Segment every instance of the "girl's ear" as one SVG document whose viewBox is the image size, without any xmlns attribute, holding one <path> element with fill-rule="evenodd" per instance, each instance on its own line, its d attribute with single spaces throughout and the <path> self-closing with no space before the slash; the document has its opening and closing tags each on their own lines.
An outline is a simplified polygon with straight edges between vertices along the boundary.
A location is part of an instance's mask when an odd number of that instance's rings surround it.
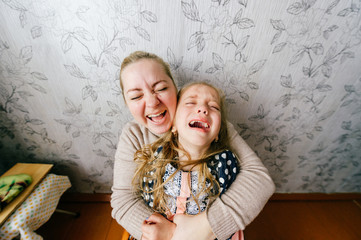
<svg viewBox="0 0 361 240">
<path fill-rule="evenodd" d="M 171 131 L 172 131 L 173 134 L 177 134 L 177 130 L 175 126 L 173 126 Z"/>
<path fill-rule="evenodd" d="M 214 141 L 217 142 L 218 142 L 219 139 L 218 136 L 217 136 Z"/>
</svg>

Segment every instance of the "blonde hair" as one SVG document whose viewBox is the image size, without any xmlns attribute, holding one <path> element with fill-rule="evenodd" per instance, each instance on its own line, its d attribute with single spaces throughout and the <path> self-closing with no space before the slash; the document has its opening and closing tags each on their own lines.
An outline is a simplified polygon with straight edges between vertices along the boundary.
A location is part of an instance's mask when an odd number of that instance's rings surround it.
<svg viewBox="0 0 361 240">
<path fill-rule="evenodd" d="M 124 99 L 124 91 L 123 80 L 121 77 L 122 73 L 126 67 L 133 63 L 135 63 L 139 61 L 144 59 L 151 60 L 155 61 L 161 65 L 165 72 L 170 78 L 172 81 L 174 85 L 176 90 L 177 90 L 177 88 L 172 75 L 169 64 L 167 63 L 161 58 L 155 54 L 143 51 L 135 51 L 128 56 L 124 59 L 121 65 L 120 72 L 120 86 L 122 91 L 123 97 Z"/>
<path fill-rule="evenodd" d="M 217 197 L 220 193 L 219 189 L 219 185 L 208 169 L 207 162 L 210 157 L 224 150 L 229 149 L 229 140 L 227 126 L 225 100 L 223 92 L 219 89 L 205 82 L 193 82 L 182 88 L 178 94 L 178 101 L 182 96 L 191 86 L 198 85 L 203 85 L 208 86 L 217 91 L 220 100 L 221 120 L 221 126 L 217 142 L 213 141 L 208 149 L 200 159 L 191 160 L 191 159 L 188 153 L 179 147 L 178 139 L 176 135 L 169 131 L 155 142 L 152 144 L 144 146 L 135 153 L 135 159 L 137 166 L 135 174 L 132 181 L 134 188 L 140 196 L 143 193 L 152 193 L 154 198 L 153 201 L 153 209 L 163 214 L 167 214 L 169 211 L 167 203 L 167 196 L 164 190 L 164 185 L 174 177 L 177 172 L 181 170 L 182 167 L 176 159 L 178 152 L 182 152 L 187 156 L 189 160 L 185 166 L 192 165 L 192 168 L 199 165 L 199 180 L 198 185 L 201 190 L 197 195 L 193 197 L 197 204 L 200 210 L 199 204 L 197 200 L 201 193 L 206 193 L 211 198 Z M 163 177 L 165 174 L 166 166 L 169 163 L 176 167 L 178 170 L 169 177 L 167 181 L 163 182 Z M 149 182 L 154 182 L 153 189 L 149 191 Z M 158 155 L 157 151 L 160 146 L 164 147 Z M 209 187 L 206 187 L 206 181 L 210 183 Z M 142 186 L 144 182 L 146 186 Z"/>
</svg>

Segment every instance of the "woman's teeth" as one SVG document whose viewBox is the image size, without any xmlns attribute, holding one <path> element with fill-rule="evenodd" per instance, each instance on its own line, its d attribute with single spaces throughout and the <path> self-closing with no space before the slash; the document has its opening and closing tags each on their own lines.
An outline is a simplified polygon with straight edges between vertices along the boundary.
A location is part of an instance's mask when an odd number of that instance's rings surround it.
<svg viewBox="0 0 361 240">
<path fill-rule="evenodd" d="M 163 117 L 164 116 L 166 111 L 162 112 L 158 114 L 155 114 L 147 115 L 148 118 L 152 120 L 154 118 Z"/>
</svg>

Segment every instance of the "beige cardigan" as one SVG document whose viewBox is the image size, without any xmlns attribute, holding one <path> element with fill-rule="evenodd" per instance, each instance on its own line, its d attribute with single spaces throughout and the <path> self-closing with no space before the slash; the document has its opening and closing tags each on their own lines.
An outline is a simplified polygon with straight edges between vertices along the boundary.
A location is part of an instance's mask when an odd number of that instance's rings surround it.
<svg viewBox="0 0 361 240">
<path fill-rule="evenodd" d="M 227 239 L 231 235 L 241 229 L 243 230 L 260 212 L 274 191 L 275 187 L 273 182 L 269 175 L 268 171 L 254 152 L 240 136 L 234 128 L 232 124 L 228 123 L 228 128 L 230 137 L 231 149 L 240 161 L 241 171 L 229 189 L 219 198 L 212 203 L 207 210 L 207 217 L 213 232 L 219 240 Z M 125 125 L 121 134 L 115 156 L 114 169 L 114 179 L 111 198 L 112 216 L 121 225 L 133 236 L 137 239 L 141 239 L 141 223 L 154 212 L 147 206 L 142 199 L 134 194 L 131 183 L 136 165 L 134 161 L 134 153 L 144 145 L 152 143 L 159 137 L 134 121 Z"/>
</svg>

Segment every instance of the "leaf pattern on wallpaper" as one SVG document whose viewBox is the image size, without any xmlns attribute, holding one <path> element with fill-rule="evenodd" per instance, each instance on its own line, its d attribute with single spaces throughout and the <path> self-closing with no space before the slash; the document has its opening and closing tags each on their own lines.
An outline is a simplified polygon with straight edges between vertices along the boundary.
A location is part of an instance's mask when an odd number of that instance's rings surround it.
<svg viewBox="0 0 361 240">
<path fill-rule="evenodd" d="M 89 171 L 89 175 L 84 178 L 81 178 L 81 185 L 89 186 L 88 187 L 88 188 L 93 190 L 93 192 L 103 192 L 113 185 L 112 180 L 108 180 L 104 182 L 105 181 L 101 178 L 104 176 L 105 172 L 102 170 L 98 168 L 94 167 L 90 167 Z"/>
<path fill-rule="evenodd" d="M 176 71 L 182 64 L 183 60 L 183 56 L 178 59 L 176 57 L 172 50 L 168 47 L 167 52 L 167 61 L 170 66 L 172 70 Z M 198 64 L 198 66 L 193 69 L 196 70 L 200 67 Z"/>
<path fill-rule="evenodd" d="M 307 139 L 312 141 L 323 130 L 322 126 L 325 120 L 329 119 L 335 112 L 335 110 L 324 111 L 320 106 L 325 98 L 325 92 L 331 91 L 333 88 L 325 83 L 316 84 L 315 82 L 307 83 L 301 83 L 300 87 L 298 82 L 293 82 L 291 74 L 287 76 L 281 76 L 280 82 L 281 86 L 288 90 L 288 93 L 281 96 L 276 106 L 281 105 L 283 109 L 290 105 L 293 100 L 301 101 L 305 103 L 304 108 L 293 107 L 291 114 L 281 114 L 273 118 L 268 117 L 264 112 L 268 113 L 270 110 L 266 112 L 263 107 L 259 107 L 257 114 L 252 116 L 248 120 L 252 123 L 239 125 L 242 130 L 242 135 L 245 138 L 254 138 L 255 146 L 263 146 L 265 151 L 259 152 L 261 158 L 265 160 L 268 166 L 276 171 L 279 171 L 279 179 L 275 180 L 276 185 L 280 187 L 288 175 L 283 175 L 284 170 L 280 170 L 279 165 L 288 161 L 288 148 Z"/>
<path fill-rule="evenodd" d="M 62 35 L 60 44 L 64 54 L 67 54 L 75 48 L 78 52 L 82 48 L 82 53 L 83 63 L 76 63 L 64 64 L 66 71 L 74 78 L 80 80 L 84 84 L 81 90 L 81 96 L 83 101 L 90 100 L 94 103 L 98 101 L 100 95 L 112 93 L 117 96 L 121 95 L 121 91 L 117 83 L 119 76 L 119 69 L 115 76 L 110 72 L 109 65 L 120 69 L 122 51 L 127 51 L 130 46 L 135 45 L 135 39 L 128 37 L 125 33 L 132 31 L 144 40 L 151 41 L 151 36 L 146 28 L 146 24 L 152 24 L 157 23 L 158 19 L 157 15 L 148 10 L 141 9 L 141 5 L 136 1 L 109 1 L 107 12 L 113 26 L 112 31 L 109 31 L 109 27 L 100 23 L 97 27 L 97 32 L 90 31 L 91 28 L 77 26 L 68 30 L 62 29 Z M 124 115 L 124 110 L 113 102 L 107 100 L 110 111 L 107 112 L 100 107 L 96 108 L 94 115 L 89 116 L 82 108 L 82 104 L 77 104 L 65 97 L 66 109 L 63 111 L 65 118 L 54 120 L 64 126 L 66 132 L 74 139 L 89 138 L 94 147 L 99 149 L 99 143 L 111 150 L 104 160 L 104 167 L 112 167 L 112 161 L 116 145 L 117 137 L 114 133 L 113 125 L 114 121 L 106 120 L 110 117 L 115 118 L 123 122 L 130 119 Z M 85 6 L 78 7 L 77 15 L 81 20 L 86 21 L 86 13 L 92 8 Z M 91 181 L 91 185 L 95 188 L 99 188 L 95 181 Z M 99 153 L 96 149 L 92 151 Z M 95 42 L 98 47 L 94 47 Z M 103 177 L 101 173 L 98 177 Z"/>
<path fill-rule="evenodd" d="M 334 184 L 334 177 L 337 173 L 339 174 L 347 170 L 353 172 L 351 179 L 356 179 L 360 178 L 360 173 L 358 169 L 360 165 L 359 158 L 360 154 L 361 124 L 353 124 L 353 121 L 342 121 L 340 128 L 344 133 L 332 141 L 332 143 L 338 143 L 331 145 L 326 145 L 322 143 L 318 144 L 318 146 L 307 153 L 307 154 L 299 156 L 298 167 L 308 170 L 309 175 L 302 177 L 303 184 L 298 187 L 303 190 L 306 189 L 316 192 L 326 192 L 329 187 Z M 342 185 L 338 184 L 337 191 L 353 192 L 361 190 L 361 186 L 360 182 L 349 183 L 350 179 L 343 178 Z"/>
<path fill-rule="evenodd" d="M 1 78 L 2 80 L 0 93 L 1 97 L 0 110 L 6 113 L 11 113 L 15 110 L 18 110 L 24 113 L 30 113 L 24 105 L 28 99 L 28 98 L 33 96 L 32 90 L 45 94 L 47 93 L 46 89 L 42 86 L 44 81 L 48 80 L 45 74 L 35 71 L 31 71 L 27 64 L 32 60 L 33 55 L 32 46 L 22 47 L 18 55 L 13 53 L 10 48 L 5 48 L 0 51 L 2 56 L 0 60 Z"/>
<path fill-rule="evenodd" d="M 106 68 L 109 63 L 119 68 L 122 60 L 119 57 L 118 47 L 125 51 L 128 46 L 134 45 L 133 39 L 123 36 L 123 32 L 127 30 L 132 29 L 141 37 L 146 40 L 150 41 L 151 37 L 147 30 L 142 27 L 144 20 L 149 23 L 155 23 L 158 21 L 157 17 L 153 12 L 146 10 L 141 11 L 139 3 L 135 2 L 129 2 L 129 5 L 124 5 L 116 1 L 109 1 L 109 7 L 108 12 L 110 16 L 114 16 L 113 23 L 115 27 L 110 36 L 103 26 L 98 25 L 97 33 L 93 33 L 89 30 L 83 27 L 75 27 L 71 30 L 64 30 L 61 39 L 61 46 L 64 53 L 66 53 L 72 49 L 76 42 L 77 48 L 81 47 L 85 50 L 82 56 L 86 63 L 90 65 L 90 71 L 84 71 L 76 63 L 68 64 L 63 64 L 70 75 L 77 78 L 86 80 L 85 85 L 82 89 L 82 100 L 90 99 L 94 102 L 97 101 L 99 94 L 112 91 L 119 95 L 119 90 L 114 85 L 115 80 L 111 74 Z M 84 13 L 88 11 L 90 7 L 84 6 L 80 6 L 77 13 Z M 98 44 L 99 50 L 95 51 L 92 44 L 95 40 Z"/>
<path fill-rule="evenodd" d="M 62 35 L 61 42 L 62 50 L 66 53 L 73 47 L 73 43 L 76 42 L 85 48 L 86 53 L 82 55 L 84 59 L 87 62 L 92 65 L 96 65 L 97 67 L 101 66 L 104 55 L 110 55 L 118 48 L 114 46 L 116 42 L 124 41 L 118 37 L 119 32 L 114 31 L 111 37 L 109 38 L 106 33 L 104 29 L 100 26 L 98 26 L 97 36 L 93 37 L 90 32 L 85 29 L 81 27 L 76 27 L 71 31 L 67 32 Z M 96 40 L 100 49 L 100 53 L 92 53 L 91 48 L 87 44 L 87 42 Z"/>
<path fill-rule="evenodd" d="M 187 45 L 187 49 L 190 50 L 195 47 L 198 53 L 202 52 L 206 46 L 207 41 L 218 42 L 223 38 L 227 39 L 226 45 L 234 45 L 237 49 L 234 57 L 240 60 L 240 56 L 237 57 L 246 45 L 244 37 L 240 42 L 233 40 L 233 32 L 236 31 L 255 27 L 255 22 L 251 19 L 243 16 L 243 10 L 247 5 L 247 1 L 238 1 L 242 8 L 232 17 L 228 8 L 229 1 L 225 1 L 222 5 L 220 0 L 217 6 L 210 6 L 208 10 L 201 10 L 205 13 L 202 16 L 194 1 L 192 0 L 191 2 L 181 1 L 181 5 L 184 16 L 191 21 L 200 24 L 200 29 L 192 34 L 189 38 Z M 236 29 L 232 26 L 237 26 L 237 29 Z"/>
<path fill-rule="evenodd" d="M 351 113 L 353 115 L 360 114 L 361 112 L 361 89 L 360 87 L 361 83 L 361 79 L 360 77 L 358 85 L 359 84 L 358 89 L 356 86 L 352 85 L 345 85 L 344 87 L 344 91 L 345 89 L 346 93 L 341 100 L 342 102 L 341 107 L 344 107 L 355 106 L 355 107 Z"/>
<path fill-rule="evenodd" d="M 249 101 L 250 97 L 249 91 L 255 90 L 259 89 L 259 84 L 253 80 L 255 74 L 262 69 L 265 64 L 267 60 L 266 59 L 260 60 L 248 67 L 248 63 L 236 61 L 224 61 L 220 55 L 216 53 L 212 53 L 213 66 L 204 71 L 208 74 L 214 75 L 222 85 L 221 89 L 222 88 L 227 96 L 227 98 L 239 98 L 244 101 Z M 229 103 L 233 103 L 235 102 L 229 99 Z"/>
<path fill-rule="evenodd" d="M 77 105 L 74 102 L 67 98 L 65 98 L 65 108 L 63 111 L 63 113 L 66 118 L 62 119 L 55 119 L 56 123 L 63 125 L 65 128 L 66 133 L 71 133 L 72 138 L 77 138 L 83 136 L 83 135 L 91 138 L 93 144 L 95 145 L 99 144 L 103 140 L 106 146 L 111 149 L 116 149 L 116 135 L 109 130 L 110 125 L 111 127 L 111 122 L 107 121 L 106 123 L 101 122 L 103 120 L 100 116 L 101 108 L 96 109 L 93 115 L 89 115 L 83 112 L 82 104 Z M 107 113 L 107 116 L 113 117 L 121 113 L 120 107 L 115 104 L 108 101 L 108 105 L 111 107 L 112 111 Z"/>
<path fill-rule="evenodd" d="M 23 29 L 26 24 L 27 17 L 26 13 L 28 12 L 28 9 L 20 3 L 18 1 L 14 0 L 3 0 L 3 4 L 4 3 L 9 7 L 14 10 L 19 11 L 19 17 L 20 23 Z"/>
<path fill-rule="evenodd" d="M 212 52 L 213 66 L 206 68 L 205 73 L 213 75 L 214 73 L 216 77 L 221 83 L 225 77 L 226 79 L 222 85 L 222 89 L 226 89 L 227 101 L 232 104 L 236 102 L 231 98 L 235 96 L 244 101 L 249 101 L 250 97 L 249 91 L 259 89 L 259 84 L 253 80 L 251 76 L 259 71 L 264 65 L 267 60 L 263 59 L 256 62 L 248 68 L 248 58 L 244 52 L 249 40 L 250 35 L 235 38 L 234 32 L 238 32 L 247 29 L 255 27 L 254 21 L 244 16 L 244 9 L 247 5 L 247 1 L 239 1 L 241 8 L 233 15 L 230 14 L 228 7 L 229 1 L 225 2 L 216 6 L 211 6 L 205 14 L 201 16 L 197 6 L 193 1 L 189 2 L 181 1 L 183 14 L 190 20 L 201 23 L 201 29 L 190 36 L 187 46 L 187 49 L 197 48 L 198 53 L 203 51 L 208 41 L 216 42 L 217 43 L 222 41 L 224 47 L 231 47 L 235 49 L 234 54 L 234 61 L 224 61 L 218 53 Z"/>
<path fill-rule="evenodd" d="M 200 15 L 199 17 L 199 12 L 197 7 L 193 0 L 189 3 L 182 1 L 181 2 L 182 9 L 185 16 L 189 19 L 193 21 L 197 21 L 201 22 Z"/>
<path fill-rule="evenodd" d="M 290 73 L 280 76 L 280 84 L 287 92 L 280 97 L 274 106 L 284 108 L 291 107 L 293 102 L 304 102 L 302 109 L 293 106 L 292 114 L 281 114 L 274 119 L 268 118 L 263 123 L 264 109 L 262 105 L 258 107 L 258 113 L 248 118 L 250 124 L 239 124 L 242 135 L 246 138 L 254 138 L 255 146 L 264 146 L 264 151 L 258 152 L 272 170 L 279 173 L 275 180 L 277 187 L 282 187 L 290 173 L 284 164 L 288 161 L 287 150 L 289 146 L 306 140 L 313 141 L 317 135 L 323 131 L 322 123 L 335 113 L 336 108 L 324 109 L 320 107 L 324 101 L 334 89 L 328 80 L 336 70 L 350 58 L 355 58 L 352 48 L 360 44 L 360 35 L 348 35 L 349 39 L 342 38 L 325 47 L 322 37 L 327 39 L 339 29 L 337 25 L 328 26 L 324 12 L 331 14 L 331 10 L 336 7 L 338 1 L 333 2 L 326 10 L 312 8 L 315 1 L 304 1 L 293 3 L 287 8 L 287 12 L 295 16 L 294 25 L 286 25 L 282 19 L 271 19 L 270 24 L 277 31 L 270 44 L 274 46 L 272 54 L 278 54 L 288 48 L 295 53 L 289 60 L 289 66 L 295 66 L 303 73 L 304 77 L 295 79 Z M 318 161 L 327 163 L 318 165 L 318 168 L 313 168 L 316 177 L 312 179 L 310 176 L 303 178 L 304 183 L 301 190 L 313 188 L 308 184 L 318 187 L 312 190 L 325 192 L 327 188 L 334 180 L 331 176 L 334 171 L 347 167 L 347 162 L 340 164 L 330 164 L 330 160 L 347 159 L 343 156 L 335 156 L 334 153 L 339 151 L 340 146 L 331 150 L 325 155 L 323 146 L 313 150 L 310 154 L 317 154 L 323 156 Z M 345 86 L 347 92 L 343 98 L 341 108 L 360 100 L 354 98 L 358 94 L 353 94 L 355 86 Z M 309 19 L 316 19 L 312 26 L 308 25 Z M 346 16 L 343 9 L 337 16 L 342 17 Z M 301 164 L 309 158 L 302 156 Z M 354 152 L 349 149 L 344 152 L 344 154 Z M 299 30 L 293 28 L 298 26 L 302 26 Z M 357 106 L 355 112 L 359 112 Z M 351 159 L 356 157 L 352 154 Z M 353 13 L 359 15 L 358 11 Z M 356 9 L 355 4 L 352 9 Z"/>
<path fill-rule="evenodd" d="M 32 46 L 26 46 L 21 48 L 19 54 L 16 54 L 8 47 L 1 49 L 0 68 L 0 77 L 2 81 L 0 84 L 0 125 L 1 131 L 0 135 L 2 139 L 0 145 L 4 146 L 3 139 L 9 139 L 19 141 L 8 151 L 15 151 L 19 157 L 23 155 L 23 158 L 30 160 L 36 158 L 38 154 L 41 155 L 44 153 L 44 146 L 49 149 L 56 149 L 57 142 L 50 137 L 48 133 L 47 124 L 41 119 L 31 116 L 29 101 L 39 95 L 47 94 L 46 83 L 49 79 L 44 73 L 38 71 L 34 71 L 28 66 L 31 62 L 33 58 L 33 50 Z M 56 156 L 63 159 L 74 158 L 75 154 L 69 154 L 65 153 L 71 148 L 69 147 L 60 151 L 58 149 Z M 21 136 L 21 140 L 17 137 Z"/>
<path fill-rule="evenodd" d="M 0 149 L 3 167 L 11 167 L 13 162 L 25 159 L 30 162 L 55 163 L 54 171 L 71 177 L 74 192 L 109 192 L 112 184 L 112 170 L 116 145 L 122 126 L 132 118 L 121 99 L 122 93 L 119 84 L 120 65 L 124 57 L 134 50 L 150 50 L 163 57 L 169 64 L 178 87 L 197 79 L 206 81 L 224 90 L 231 114 L 230 121 L 235 122 L 240 134 L 258 154 L 267 167 L 280 192 L 308 192 L 361 191 L 360 139 L 361 93 L 359 62 L 361 45 L 361 5 L 360 1 L 320 0 L 306 0 L 278 1 L 273 5 L 266 5 L 261 1 L 235 0 L 179 0 L 176 4 L 166 1 L 114 0 L 82 3 L 66 0 L 62 2 L 1 0 L 0 11 L 5 20 L 0 24 L 4 34 L 0 37 Z M 169 13 L 163 9 L 173 9 Z"/>
<path fill-rule="evenodd" d="M 300 2 L 296 2 L 292 4 L 287 8 L 287 12 L 294 15 L 297 15 L 308 10 L 310 8 L 315 4 L 316 0 L 303 0 Z"/>
<path fill-rule="evenodd" d="M 90 70 L 88 73 L 84 73 L 77 65 L 73 63 L 72 65 L 64 65 L 65 68 L 70 75 L 74 77 L 79 79 L 86 80 L 86 85 L 82 89 L 81 94 L 82 92 L 82 99 L 85 100 L 89 98 L 94 102 L 98 99 L 99 92 L 106 92 L 115 91 L 114 88 L 112 77 L 109 71 L 101 67 L 90 68 Z M 117 60 L 120 65 L 120 61 L 118 57 L 110 60 L 113 62 Z"/>
<path fill-rule="evenodd" d="M 82 55 L 83 58 L 91 67 L 89 72 L 85 72 L 78 67 L 75 63 L 63 65 L 71 76 L 78 78 L 87 80 L 82 90 L 82 96 L 83 100 L 90 98 L 93 102 L 97 101 L 100 92 L 105 92 L 114 91 L 113 83 L 111 73 L 105 68 L 108 62 L 119 68 L 122 61 L 119 57 L 118 50 L 119 45 L 124 52 L 128 46 L 134 45 L 134 41 L 130 38 L 122 36 L 122 32 L 129 29 L 134 29 L 139 36 L 146 40 L 150 41 L 150 34 L 142 27 L 143 19 L 150 23 L 155 23 L 158 21 L 157 17 L 153 12 L 146 10 L 141 11 L 139 3 L 133 3 L 129 6 L 125 6 L 115 1 L 110 1 L 109 14 L 116 16 L 113 23 L 116 27 L 111 35 L 99 24 L 97 34 L 93 34 L 83 27 L 75 27 L 70 31 L 65 29 L 61 39 L 61 46 L 64 54 L 71 50 L 75 43 L 81 46 L 86 51 Z M 100 51 L 94 52 L 94 48 L 90 47 L 92 41 L 97 41 Z M 83 7 L 85 12 L 89 9 Z"/>
<path fill-rule="evenodd" d="M 185 56 L 177 56 L 174 52 L 169 46 L 167 49 L 167 53 L 166 58 L 163 59 L 169 64 L 174 79 L 178 88 L 182 88 L 185 84 L 189 83 L 193 78 L 198 79 L 200 79 L 196 76 L 201 73 L 201 68 L 203 64 L 203 61 L 200 61 L 191 65 L 183 61 L 184 57 Z"/>
<path fill-rule="evenodd" d="M 18 17 L 20 24 L 20 26 L 24 29 L 26 28 L 29 22 L 32 22 L 28 19 L 37 18 L 43 18 L 52 17 L 53 13 L 44 11 L 45 12 L 39 13 L 36 4 L 34 5 L 28 2 L 24 2 L 22 3 L 18 1 L 14 0 L 3 0 L 2 2 L 6 5 L 11 9 L 15 11 L 18 11 L 19 15 Z M 35 25 L 31 27 L 30 32 L 31 35 L 33 39 L 40 38 L 43 34 L 43 27 L 35 24 Z"/>
</svg>

